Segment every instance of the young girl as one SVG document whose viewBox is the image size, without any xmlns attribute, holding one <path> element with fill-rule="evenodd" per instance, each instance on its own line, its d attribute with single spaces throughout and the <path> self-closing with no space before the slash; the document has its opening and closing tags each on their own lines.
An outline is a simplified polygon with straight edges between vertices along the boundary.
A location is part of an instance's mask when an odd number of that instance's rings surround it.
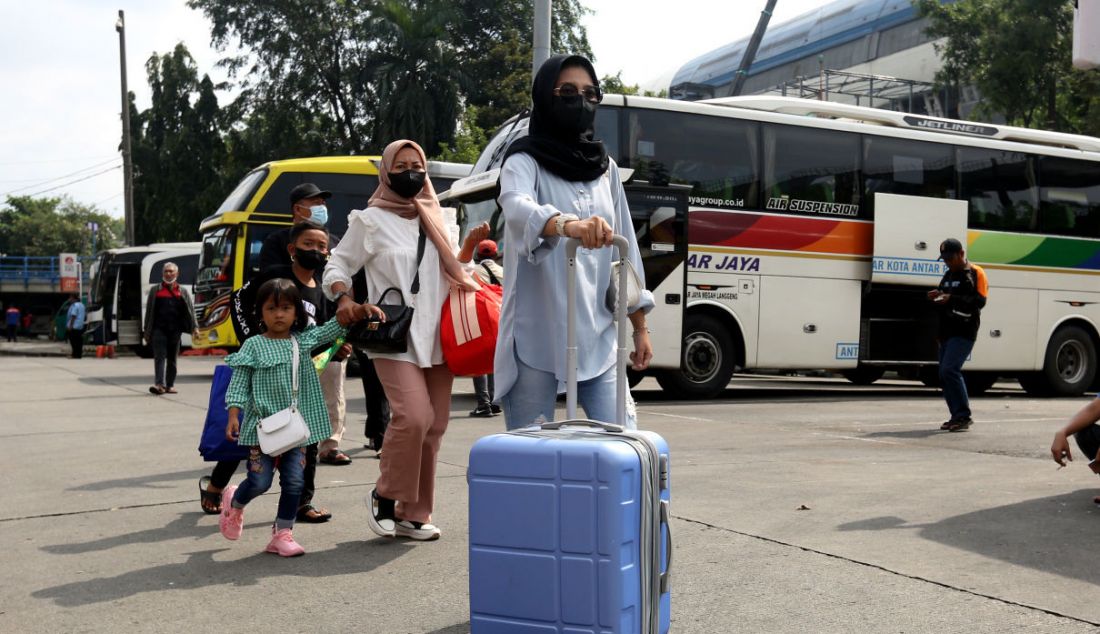
<svg viewBox="0 0 1100 634">
<path fill-rule="evenodd" d="M 225 359 L 234 372 L 225 397 L 229 414 L 226 435 L 251 448 L 246 479 L 240 486 L 228 486 L 222 491 L 220 527 L 223 536 L 231 540 L 239 539 L 243 529 L 243 509 L 252 500 L 270 489 L 276 467 L 280 473 L 281 494 L 271 540 L 265 550 L 286 557 L 302 555 L 305 551 L 293 538 L 292 531 L 302 489 L 306 446 L 328 437 L 331 431 L 320 383 L 310 358 L 310 351 L 346 333 L 346 328 L 333 319 L 320 327 L 305 327 L 308 320 L 298 288 L 289 279 L 277 278 L 264 283 L 258 290 L 255 305 L 263 334 L 247 339 L 239 351 Z M 258 445 L 257 425 L 260 420 L 290 406 L 292 395 L 292 337 L 297 338 L 299 359 L 299 409 L 310 430 L 310 437 L 302 445 L 275 458 L 262 453 Z M 376 306 L 363 306 L 356 316 L 382 313 Z M 248 409 L 242 426 L 240 419 L 241 409 Z"/>
</svg>

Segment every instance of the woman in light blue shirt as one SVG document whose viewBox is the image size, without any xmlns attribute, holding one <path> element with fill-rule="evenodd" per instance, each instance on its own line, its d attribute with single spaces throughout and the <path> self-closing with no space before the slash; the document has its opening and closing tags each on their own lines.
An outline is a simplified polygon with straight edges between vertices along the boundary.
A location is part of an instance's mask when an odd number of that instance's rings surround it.
<svg viewBox="0 0 1100 634">
<path fill-rule="evenodd" d="M 550 58 L 537 72 L 532 91 L 533 103 L 529 134 L 510 146 L 500 176 L 501 191 L 499 200 L 505 219 L 503 239 L 506 277 L 495 364 L 496 386 L 509 430 L 527 426 L 540 419 L 553 420 L 557 393 L 563 392 L 566 373 L 566 262 L 564 237 L 578 238 L 584 244 L 577 257 L 577 292 L 578 400 L 589 418 L 637 427 L 632 401 L 627 404 L 627 421 L 614 421 L 616 334 L 611 312 L 604 304 L 614 253 L 610 246 L 613 234 L 625 235 L 630 244 L 630 259 L 640 276 L 642 269 L 635 233 L 617 169 L 601 142 L 592 138 L 595 112 L 602 97 L 593 67 L 585 57 L 560 55 Z M 644 316 L 653 305 L 652 293 L 644 290 L 637 305 L 627 307 L 634 330 L 631 359 L 634 370 L 645 369 L 653 355 Z"/>
</svg>

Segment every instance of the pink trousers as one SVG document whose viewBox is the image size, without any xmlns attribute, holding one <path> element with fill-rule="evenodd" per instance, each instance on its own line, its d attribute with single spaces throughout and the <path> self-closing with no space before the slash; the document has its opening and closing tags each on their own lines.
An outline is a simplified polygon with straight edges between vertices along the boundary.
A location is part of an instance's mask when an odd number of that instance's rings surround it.
<svg viewBox="0 0 1100 634">
<path fill-rule="evenodd" d="M 397 501 L 396 514 L 398 518 L 423 523 L 430 523 L 434 500 L 434 490 L 437 456 L 443 435 L 448 425 L 453 374 L 443 365 L 421 368 L 410 362 L 381 359 L 375 359 L 375 367 L 388 399 L 391 411 L 391 419 L 384 438 L 379 478 L 376 487 L 379 495 Z"/>
</svg>

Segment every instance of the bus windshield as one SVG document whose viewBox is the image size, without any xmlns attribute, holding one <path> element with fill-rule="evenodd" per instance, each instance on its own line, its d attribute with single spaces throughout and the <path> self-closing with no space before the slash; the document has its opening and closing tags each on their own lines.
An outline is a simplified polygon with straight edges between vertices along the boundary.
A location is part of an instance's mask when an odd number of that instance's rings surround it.
<svg viewBox="0 0 1100 634">
<path fill-rule="evenodd" d="M 267 169 L 256 169 L 245 176 L 221 204 L 215 213 L 215 215 L 230 211 L 243 211 L 245 206 L 252 197 L 256 189 L 264 179 L 268 173 Z"/>
</svg>

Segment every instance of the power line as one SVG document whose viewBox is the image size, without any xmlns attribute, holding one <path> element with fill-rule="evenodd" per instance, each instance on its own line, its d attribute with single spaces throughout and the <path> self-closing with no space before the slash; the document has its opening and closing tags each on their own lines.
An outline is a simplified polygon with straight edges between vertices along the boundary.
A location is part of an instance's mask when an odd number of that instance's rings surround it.
<svg viewBox="0 0 1100 634">
<path fill-rule="evenodd" d="M 0 162 L 0 166 L 11 165 L 25 165 L 50 163 L 69 162 L 88 160 L 95 160 L 102 159 L 108 156 L 117 156 L 116 152 L 109 155 L 102 155 L 78 157 L 63 158 L 47 159 L 27 161 L 8 161 Z"/>
<path fill-rule="evenodd" d="M 31 185 L 20 187 L 9 191 L 4 194 L 6 196 L 27 190 L 37 188 L 56 181 L 75 176 L 118 160 L 116 156 L 112 159 L 86 167 L 64 175 L 39 181 Z"/>
<path fill-rule="evenodd" d="M 27 197 L 33 197 L 72 185 L 121 168 L 121 165 L 116 165 L 99 172 L 71 181 L 58 185 L 30 194 L 26 194 Z"/>
</svg>

